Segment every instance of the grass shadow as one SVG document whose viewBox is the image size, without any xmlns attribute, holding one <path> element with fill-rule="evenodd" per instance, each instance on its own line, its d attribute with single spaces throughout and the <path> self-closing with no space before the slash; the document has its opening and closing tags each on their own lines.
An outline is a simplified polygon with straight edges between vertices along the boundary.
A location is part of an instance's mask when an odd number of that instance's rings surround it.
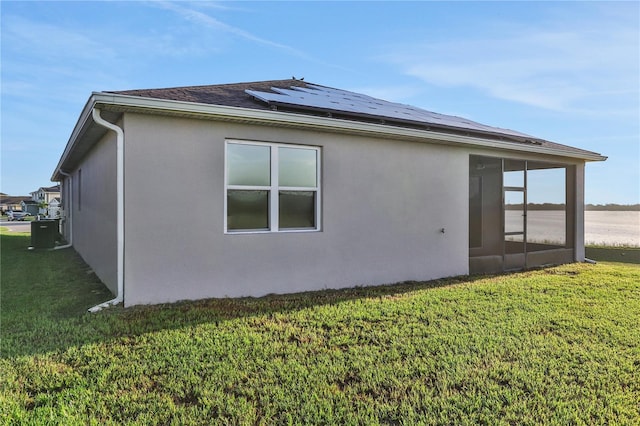
<svg viewBox="0 0 640 426">
<path fill-rule="evenodd" d="M 261 297 L 209 299 L 128 308 L 112 307 L 95 314 L 87 313 L 88 308 L 112 298 L 112 295 L 73 249 L 28 251 L 29 236 L 1 233 L 0 240 L 2 246 L 1 299 L 0 319 L 2 324 L 0 350 L 0 358 L 7 358 L 61 351 L 73 346 L 98 343 L 121 337 L 131 337 L 162 330 L 182 328 L 207 323 L 215 323 L 246 317 L 290 312 L 316 306 L 337 304 L 360 299 L 394 297 L 416 291 L 472 282 L 487 276 L 465 276 L 421 282 L 406 282 L 390 285 L 372 286 L 322 290 L 280 295 L 273 294 Z"/>
<path fill-rule="evenodd" d="M 585 247 L 585 253 L 587 258 L 599 261 L 617 262 L 624 263 L 640 264 L 640 248 L 636 247 Z"/>
</svg>

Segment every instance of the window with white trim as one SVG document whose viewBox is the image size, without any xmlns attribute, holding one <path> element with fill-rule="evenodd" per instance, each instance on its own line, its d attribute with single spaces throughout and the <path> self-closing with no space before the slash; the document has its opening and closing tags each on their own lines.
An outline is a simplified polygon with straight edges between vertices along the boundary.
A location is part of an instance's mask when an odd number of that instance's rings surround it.
<svg viewBox="0 0 640 426">
<path fill-rule="evenodd" d="M 229 140 L 225 147 L 225 231 L 230 233 L 243 232 L 315 231 L 320 229 L 320 148 L 307 146 L 247 141 Z"/>
</svg>

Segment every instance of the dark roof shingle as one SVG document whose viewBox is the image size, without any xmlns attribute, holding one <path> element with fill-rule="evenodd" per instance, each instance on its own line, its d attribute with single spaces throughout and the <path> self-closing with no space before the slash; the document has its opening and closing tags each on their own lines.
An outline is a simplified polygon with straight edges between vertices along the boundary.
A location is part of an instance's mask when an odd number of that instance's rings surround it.
<svg viewBox="0 0 640 426">
<path fill-rule="evenodd" d="M 106 93 L 176 101 L 246 108 L 264 110 L 270 110 L 274 108 L 291 113 L 317 115 L 323 112 L 297 108 L 293 105 L 276 105 L 258 99 L 245 91 L 278 93 L 271 88 L 280 88 L 287 89 L 292 87 L 307 88 L 311 86 L 322 87 L 328 87 L 293 78 L 288 79 L 213 85 L 177 87 L 171 88 L 147 89 L 116 91 L 104 91 Z M 409 123 L 396 120 L 392 117 L 378 116 L 377 120 L 343 111 L 323 115 L 350 120 L 383 123 L 393 126 L 402 127 L 415 127 L 425 130 L 429 130 L 466 135 L 475 135 L 483 138 L 494 139 L 523 144 L 531 144 L 578 153 L 594 154 L 592 152 L 533 137 L 506 129 L 502 129 L 477 123 L 481 127 L 486 127 L 487 131 L 478 131 L 465 126 L 458 127 L 454 125 L 439 125 L 432 123 Z M 464 123 L 464 119 L 457 117 L 451 117 Z M 432 113 L 444 117 L 449 117 L 441 114 Z"/>
<path fill-rule="evenodd" d="M 201 86 L 192 86 L 158 89 L 148 89 L 117 91 L 110 91 L 104 92 L 125 95 L 179 101 L 229 106 L 268 110 L 271 108 L 263 102 L 258 101 L 244 91 L 247 90 L 255 90 L 270 91 L 272 87 L 288 87 L 292 86 L 303 87 L 307 87 L 304 81 L 293 79 L 286 80 L 277 80 Z"/>
</svg>

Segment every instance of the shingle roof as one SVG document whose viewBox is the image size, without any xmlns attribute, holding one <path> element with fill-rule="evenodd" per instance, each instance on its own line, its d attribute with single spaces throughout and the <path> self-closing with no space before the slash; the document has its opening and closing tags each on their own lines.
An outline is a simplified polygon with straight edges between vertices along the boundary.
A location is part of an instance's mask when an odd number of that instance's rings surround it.
<svg viewBox="0 0 640 426">
<path fill-rule="evenodd" d="M 41 189 L 45 192 L 60 192 L 60 185 L 53 185 L 55 186 L 47 187 L 43 187 L 39 189 Z"/>
<path fill-rule="evenodd" d="M 28 196 L 13 196 L 5 195 L 0 197 L 0 204 L 19 204 L 23 201 L 27 201 L 32 199 Z"/>
<path fill-rule="evenodd" d="M 178 87 L 172 88 L 148 89 L 117 91 L 108 91 L 104 93 L 110 93 L 151 98 L 219 105 L 268 110 L 271 108 L 263 102 L 258 101 L 253 97 L 246 93 L 245 90 L 259 90 L 270 91 L 272 87 L 287 87 L 291 86 L 306 87 L 306 82 L 299 80 L 289 79 L 287 80 L 277 80 L 214 85 Z"/>
<path fill-rule="evenodd" d="M 461 118 L 435 113 L 406 105 L 396 104 L 381 100 L 379 101 L 391 105 L 395 105 L 419 112 L 423 116 L 433 116 L 435 120 L 420 122 L 420 120 L 400 120 L 392 116 L 385 116 L 383 112 L 377 114 L 359 114 L 346 110 L 340 110 L 339 106 L 335 109 L 310 108 L 301 104 L 282 102 L 270 102 L 269 99 L 280 97 L 291 88 L 302 88 L 301 92 L 309 92 L 316 88 L 325 88 L 336 91 L 340 90 L 296 79 L 286 79 L 228 84 L 117 91 L 105 91 L 105 93 L 187 102 L 265 110 L 277 109 L 281 111 L 302 114 L 319 115 L 357 121 L 381 123 L 392 126 L 417 128 L 430 131 L 476 136 L 528 145 L 536 145 L 577 154 L 595 154 L 595 153 L 545 140 L 510 130 L 485 125 Z M 376 101 L 375 98 L 350 92 L 346 92 L 363 97 Z M 260 92 L 264 94 L 273 96 L 260 96 Z"/>
</svg>

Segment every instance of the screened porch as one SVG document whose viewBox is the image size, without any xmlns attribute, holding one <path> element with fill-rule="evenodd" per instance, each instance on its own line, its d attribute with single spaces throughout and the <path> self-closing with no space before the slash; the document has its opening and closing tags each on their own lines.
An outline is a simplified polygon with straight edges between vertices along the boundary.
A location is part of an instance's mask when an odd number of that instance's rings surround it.
<svg viewBox="0 0 640 426">
<path fill-rule="evenodd" d="M 539 266 L 572 262 L 575 258 L 574 244 L 575 236 L 575 166 L 537 161 L 471 155 L 469 163 L 469 263 L 470 273 L 488 273 L 524 269 Z"/>
</svg>

